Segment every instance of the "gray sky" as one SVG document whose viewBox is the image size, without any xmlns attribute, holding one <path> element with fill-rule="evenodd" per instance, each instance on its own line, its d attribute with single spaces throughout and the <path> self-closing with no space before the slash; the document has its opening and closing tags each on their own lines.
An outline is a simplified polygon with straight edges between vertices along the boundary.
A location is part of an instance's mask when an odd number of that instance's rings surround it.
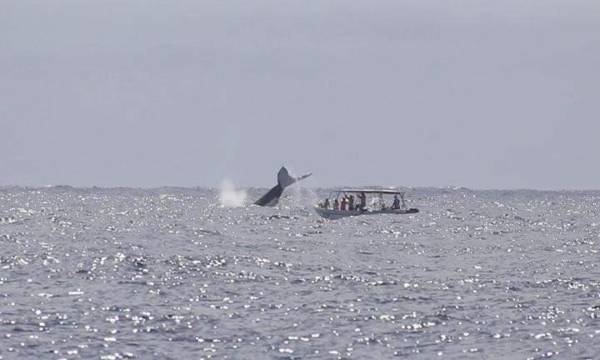
<svg viewBox="0 0 600 360">
<path fill-rule="evenodd" d="M 312 186 L 358 185 L 465 186 L 475 188 L 600 188 L 600 1 L 557 0 L 451 1 L 396 0 L 211 1 L 40 1 L 0 0 L 0 184 L 36 185 L 65 184 L 80 186 L 215 186 L 228 176 L 239 186 L 272 186 L 278 167 L 284 163 L 297 172 L 313 171 Z"/>
</svg>

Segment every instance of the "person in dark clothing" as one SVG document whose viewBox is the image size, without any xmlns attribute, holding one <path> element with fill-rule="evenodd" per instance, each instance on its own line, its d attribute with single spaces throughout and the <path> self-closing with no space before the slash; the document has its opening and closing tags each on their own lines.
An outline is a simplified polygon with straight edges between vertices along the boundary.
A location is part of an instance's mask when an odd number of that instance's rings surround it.
<svg viewBox="0 0 600 360">
<path fill-rule="evenodd" d="M 360 210 L 363 211 L 366 209 L 366 194 L 363 192 L 361 192 L 361 193 L 357 195 L 358 199 L 360 200 L 359 207 Z"/>
<path fill-rule="evenodd" d="M 397 210 L 395 209 L 400 209 L 400 200 L 397 194 L 395 196 L 394 194 L 394 199 L 392 207 L 392 209 Z"/>
</svg>

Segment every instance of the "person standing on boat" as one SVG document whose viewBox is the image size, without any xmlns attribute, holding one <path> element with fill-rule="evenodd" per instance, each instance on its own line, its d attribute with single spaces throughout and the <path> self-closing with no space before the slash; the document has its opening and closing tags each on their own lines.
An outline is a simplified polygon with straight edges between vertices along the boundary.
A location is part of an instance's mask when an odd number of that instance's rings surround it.
<svg viewBox="0 0 600 360">
<path fill-rule="evenodd" d="M 329 198 L 326 198 L 324 202 L 323 206 L 325 209 L 329 209 L 330 205 L 330 203 Z"/>
<path fill-rule="evenodd" d="M 334 205 L 333 208 L 334 210 L 338 210 L 340 209 L 340 205 L 337 197 L 334 201 Z"/>
<path fill-rule="evenodd" d="M 397 194 L 395 196 L 394 194 L 394 199 L 393 203 L 392 208 L 393 209 L 395 210 L 400 209 L 400 200 Z"/>
<path fill-rule="evenodd" d="M 361 194 L 357 194 L 357 198 L 358 197 L 360 201 L 359 208 L 362 212 L 363 211 L 366 209 L 366 194 L 363 192 L 359 193 Z"/>
<path fill-rule="evenodd" d="M 345 196 L 342 198 L 341 205 L 341 209 L 339 210 L 344 211 L 348 210 L 347 209 L 347 207 L 348 201 L 347 196 Z"/>
<path fill-rule="evenodd" d="M 353 195 L 349 195 L 348 198 L 348 210 L 353 211 L 355 210 L 354 201 L 354 197 Z"/>
</svg>

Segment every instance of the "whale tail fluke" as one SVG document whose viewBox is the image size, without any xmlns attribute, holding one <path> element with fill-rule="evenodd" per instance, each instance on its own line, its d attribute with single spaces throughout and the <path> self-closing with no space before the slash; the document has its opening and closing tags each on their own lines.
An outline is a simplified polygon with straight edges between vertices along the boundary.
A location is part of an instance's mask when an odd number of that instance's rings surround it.
<svg viewBox="0 0 600 360">
<path fill-rule="evenodd" d="M 283 188 L 284 188 L 292 184 L 296 181 L 296 179 L 290 176 L 289 173 L 285 167 L 282 167 L 279 171 L 277 176 L 278 184 L 279 185 Z"/>
<path fill-rule="evenodd" d="M 282 194 L 284 189 L 289 186 L 296 182 L 304 179 L 312 175 L 311 173 L 303 175 L 299 177 L 292 177 L 284 166 L 279 171 L 277 175 L 277 180 L 278 184 L 272 188 L 268 192 L 255 202 L 256 205 L 263 206 L 275 206 L 278 202 Z"/>
</svg>

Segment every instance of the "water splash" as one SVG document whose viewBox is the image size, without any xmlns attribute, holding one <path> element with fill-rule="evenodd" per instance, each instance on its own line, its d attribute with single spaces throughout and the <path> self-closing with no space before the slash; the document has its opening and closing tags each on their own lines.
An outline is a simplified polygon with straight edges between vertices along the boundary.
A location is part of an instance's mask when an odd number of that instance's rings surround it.
<svg viewBox="0 0 600 360">
<path fill-rule="evenodd" d="M 221 184 L 221 189 L 219 197 L 220 201 L 222 207 L 239 207 L 243 206 L 246 198 L 247 194 L 245 190 L 236 190 L 232 181 L 228 179 L 224 179 Z"/>
<path fill-rule="evenodd" d="M 293 186 L 286 190 L 288 193 L 289 203 L 292 208 L 310 208 L 319 202 L 319 198 L 314 190 L 312 189 L 297 186 Z"/>
</svg>

